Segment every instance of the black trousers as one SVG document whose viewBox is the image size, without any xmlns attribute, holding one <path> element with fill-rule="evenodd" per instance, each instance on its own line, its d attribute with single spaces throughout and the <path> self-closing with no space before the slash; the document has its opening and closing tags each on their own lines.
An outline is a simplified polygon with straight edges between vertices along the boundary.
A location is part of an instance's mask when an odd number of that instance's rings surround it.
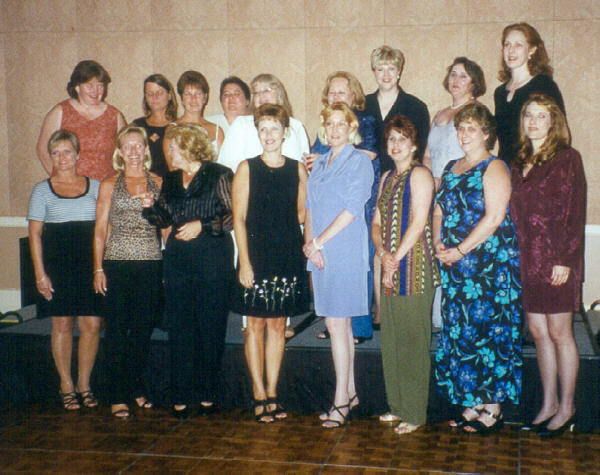
<svg viewBox="0 0 600 475">
<path fill-rule="evenodd" d="M 220 368 L 225 344 L 225 337 L 230 303 L 231 285 L 234 274 L 233 267 L 233 245 L 230 235 L 219 237 L 202 234 L 191 242 L 179 242 L 173 238 L 169 239 L 164 256 L 164 264 L 166 308 L 171 365 L 172 404 L 190 404 L 202 401 L 215 401 L 219 391 Z"/>
<path fill-rule="evenodd" d="M 107 281 L 107 291 L 103 301 L 103 314 L 106 318 L 104 342 L 106 357 L 106 370 L 108 381 L 107 393 L 111 404 L 129 403 L 133 398 L 148 395 L 145 380 L 149 355 L 151 336 L 157 317 L 161 313 L 162 291 L 162 261 L 116 261 L 106 260 L 103 265 Z"/>
</svg>

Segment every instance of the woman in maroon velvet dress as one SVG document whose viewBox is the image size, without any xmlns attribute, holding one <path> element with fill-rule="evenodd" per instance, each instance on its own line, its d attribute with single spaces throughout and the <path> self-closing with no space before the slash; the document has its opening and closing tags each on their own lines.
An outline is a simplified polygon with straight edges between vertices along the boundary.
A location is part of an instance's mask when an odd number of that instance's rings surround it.
<svg viewBox="0 0 600 475">
<path fill-rule="evenodd" d="M 580 307 L 583 258 L 583 239 L 585 219 L 585 179 L 580 154 L 570 146 L 570 132 L 564 115 L 554 99 L 542 94 L 532 94 L 521 110 L 520 150 L 512 167 L 512 180 L 511 215 L 516 226 L 520 250 L 523 306 L 526 313 L 530 331 L 535 341 L 539 368 L 543 389 L 542 408 L 526 428 L 547 436 L 559 435 L 567 429 L 573 430 L 575 417 L 574 396 L 578 365 L 578 353 L 572 330 L 573 313 Z M 558 392 L 558 380 L 560 384 L 560 399 Z"/>
</svg>

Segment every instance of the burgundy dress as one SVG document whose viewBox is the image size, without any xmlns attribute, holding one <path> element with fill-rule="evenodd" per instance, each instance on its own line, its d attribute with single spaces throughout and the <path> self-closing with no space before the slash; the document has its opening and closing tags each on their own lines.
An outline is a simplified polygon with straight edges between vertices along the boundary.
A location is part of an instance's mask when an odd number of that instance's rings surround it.
<svg viewBox="0 0 600 475">
<path fill-rule="evenodd" d="M 526 312 L 535 313 L 557 313 L 570 312 L 579 310 L 581 295 L 581 285 L 583 274 L 583 242 L 585 219 L 585 178 L 580 154 L 573 147 L 559 151 L 554 159 L 539 166 L 534 166 L 525 178 L 517 165 L 512 165 L 512 194 L 510 204 L 512 218 L 516 227 L 520 253 L 523 307 Z M 551 286 L 552 268 L 556 265 L 567 266 L 571 269 L 567 282 L 560 286 Z"/>
</svg>

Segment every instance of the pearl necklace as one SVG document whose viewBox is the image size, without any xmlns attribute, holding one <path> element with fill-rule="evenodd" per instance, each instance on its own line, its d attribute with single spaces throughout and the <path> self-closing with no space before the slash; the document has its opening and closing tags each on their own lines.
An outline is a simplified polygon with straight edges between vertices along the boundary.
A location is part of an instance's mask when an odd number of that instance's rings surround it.
<svg viewBox="0 0 600 475">
<path fill-rule="evenodd" d="M 474 99 L 472 96 L 465 101 L 457 105 L 450 105 L 450 109 L 455 110 L 461 107 L 466 104 L 470 101 Z"/>
</svg>

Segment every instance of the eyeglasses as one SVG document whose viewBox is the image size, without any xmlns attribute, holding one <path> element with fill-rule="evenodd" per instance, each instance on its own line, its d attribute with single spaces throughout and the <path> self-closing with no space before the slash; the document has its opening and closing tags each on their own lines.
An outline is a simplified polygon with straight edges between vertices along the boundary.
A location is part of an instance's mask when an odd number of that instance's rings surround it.
<svg viewBox="0 0 600 475">
<path fill-rule="evenodd" d="M 273 90 L 271 87 L 268 87 L 257 91 L 253 91 L 253 95 L 258 96 L 267 95 L 265 94 L 269 94 L 274 91 Z"/>
</svg>

